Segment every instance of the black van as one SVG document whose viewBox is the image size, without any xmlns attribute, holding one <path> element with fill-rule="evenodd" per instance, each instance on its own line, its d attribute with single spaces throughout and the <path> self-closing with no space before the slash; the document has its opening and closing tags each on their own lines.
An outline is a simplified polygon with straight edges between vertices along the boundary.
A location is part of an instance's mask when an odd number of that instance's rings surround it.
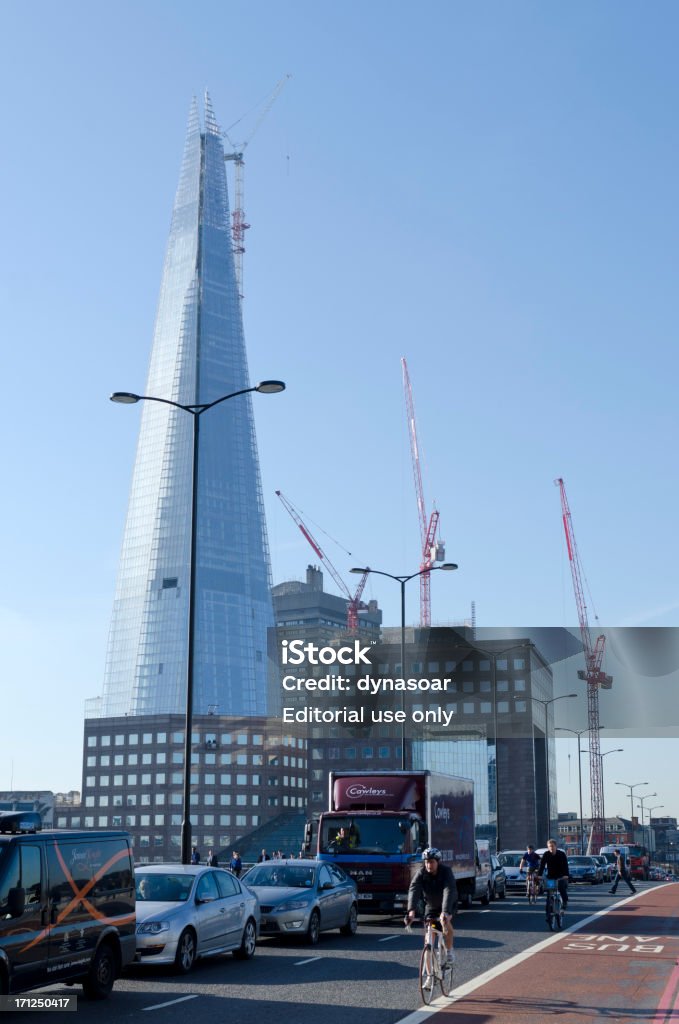
<svg viewBox="0 0 679 1024">
<path fill-rule="evenodd" d="M 91 998 L 106 998 L 123 968 L 133 961 L 135 953 L 135 892 L 130 834 L 122 831 L 40 831 L 40 815 L 13 813 L 0 815 L 0 994 L 12 994 L 60 982 L 82 982 L 84 993 Z"/>
</svg>

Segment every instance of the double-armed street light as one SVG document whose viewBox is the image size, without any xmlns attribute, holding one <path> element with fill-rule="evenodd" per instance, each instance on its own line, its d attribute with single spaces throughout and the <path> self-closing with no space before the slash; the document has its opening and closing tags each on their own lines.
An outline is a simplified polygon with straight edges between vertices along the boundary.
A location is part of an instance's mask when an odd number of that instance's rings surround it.
<svg viewBox="0 0 679 1024">
<path fill-rule="evenodd" d="M 577 698 L 578 693 L 569 693 L 571 694 L 561 695 L 548 699 L 541 698 L 531 695 L 531 699 L 542 705 L 545 713 L 545 771 L 546 793 L 547 823 L 547 831 L 551 832 L 551 798 L 549 780 L 548 735 L 549 730 L 548 725 L 548 707 L 561 699 L 572 699 Z"/>
<path fill-rule="evenodd" d="M 648 843 L 649 865 L 651 861 L 651 855 L 653 851 L 651 849 L 651 816 L 653 811 L 660 808 L 666 806 L 663 804 L 659 804 L 652 807 L 648 808 Z M 643 814 L 643 804 L 642 806 L 642 816 Z"/>
<path fill-rule="evenodd" d="M 376 574 L 384 576 L 399 583 L 401 590 L 401 669 L 404 679 L 406 678 L 405 663 L 405 634 L 406 630 L 405 621 L 405 586 L 410 580 L 436 570 L 449 571 L 457 570 L 458 566 L 456 563 L 443 563 L 445 564 L 431 566 L 409 575 L 396 575 L 383 571 L 366 567 L 354 567 L 349 571 L 354 574 Z M 406 765 L 405 718 L 405 696 L 403 690 L 401 696 L 401 769 L 405 771 Z"/>
<path fill-rule="evenodd" d="M 135 404 L 141 401 L 149 401 L 168 405 L 190 414 L 193 420 L 192 488 L 190 532 L 190 571 L 188 604 L 185 731 L 184 754 L 183 818 L 181 829 L 181 862 L 187 865 L 190 861 L 192 830 L 190 816 L 191 762 L 192 744 L 192 721 L 194 682 L 194 649 L 197 529 L 198 497 L 199 441 L 200 418 L 204 413 L 225 402 L 240 395 L 256 392 L 270 394 L 282 392 L 286 386 L 284 382 L 277 380 L 264 380 L 255 386 L 241 389 L 206 403 L 183 404 L 169 399 L 126 392 L 114 392 L 110 397 L 111 401 L 122 404 Z"/>
<path fill-rule="evenodd" d="M 645 800 L 658 796 L 657 792 L 649 794 L 645 794 L 641 797 L 638 798 L 638 805 L 641 809 L 641 845 L 645 845 L 644 816 L 644 810 Z"/>
<path fill-rule="evenodd" d="M 633 811 L 633 792 L 637 787 L 650 785 L 648 782 L 641 782 L 634 784 L 628 784 L 621 782 L 615 782 L 616 785 L 620 785 L 629 790 L 630 806 L 630 829 L 633 843 L 634 840 Z"/>
<path fill-rule="evenodd" d="M 576 735 L 578 747 L 578 775 L 579 797 L 580 827 L 580 852 L 582 856 L 585 852 L 584 839 L 584 825 L 582 795 L 581 750 L 581 744 L 580 737 L 584 734 L 590 731 L 589 727 L 585 729 L 575 730 L 564 727 L 555 727 L 555 731 L 565 731 Z M 599 729 L 604 728 L 599 725 Z"/>
<path fill-rule="evenodd" d="M 605 800 L 605 792 L 603 772 L 603 758 L 610 754 L 618 752 L 624 752 L 624 748 L 615 748 L 599 754 L 600 771 L 601 781 L 602 808 L 603 830 L 603 835 L 604 845 L 606 845 L 606 823 Z M 583 748 L 582 753 L 590 753 L 589 749 Z M 604 728 L 602 725 L 600 728 Z"/>
</svg>

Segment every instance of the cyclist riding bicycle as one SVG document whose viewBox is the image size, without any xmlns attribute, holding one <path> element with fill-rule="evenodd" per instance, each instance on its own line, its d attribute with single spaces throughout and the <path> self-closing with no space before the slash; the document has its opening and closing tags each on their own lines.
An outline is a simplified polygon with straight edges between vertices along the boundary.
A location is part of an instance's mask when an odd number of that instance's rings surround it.
<svg viewBox="0 0 679 1024">
<path fill-rule="evenodd" d="M 448 963 L 454 962 L 452 918 L 457 904 L 457 887 L 452 869 L 443 863 L 441 851 L 430 846 L 422 854 L 423 866 L 414 876 L 410 885 L 408 896 L 408 910 L 406 918 L 409 923 L 416 915 L 416 909 L 421 902 L 425 902 L 425 917 L 438 917 L 441 922 Z"/>
<path fill-rule="evenodd" d="M 562 897 L 564 911 L 568 906 L 568 883 L 569 869 L 567 857 L 564 851 L 558 849 L 554 839 L 548 839 L 547 844 L 547 850 L 543 853 L 538 871 L 538 877 L 545 875 L 549 879 L 557 880 L 558 889 Z M 549 895 L 545 910 L 549 911 Z M 548 922 L 550 918 L 548 911 L 546 915 Z"/>
<path fill-rule="evenodd" d="M 526 872 L 528 878 L 527 883 L 531 875 L 536 874 L 540 865 L 540 857 L 535 851 L 533 844 L 528 844 L 519 866 L 520 873 Z M 528 885 L 527 887 L 527 896 L 528 894 Z"/>
</svg>

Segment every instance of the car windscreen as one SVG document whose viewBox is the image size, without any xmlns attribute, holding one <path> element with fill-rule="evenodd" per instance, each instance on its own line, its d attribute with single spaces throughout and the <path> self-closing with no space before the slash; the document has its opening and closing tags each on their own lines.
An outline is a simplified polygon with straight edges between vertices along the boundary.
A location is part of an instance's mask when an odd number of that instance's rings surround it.
<svg viewBox="0 0 679 1024">
<path fill-rule="evenodd" d="M 595 862 L 593 862 L 592 858 L 585 856 L 570 856 L 569 859 L 569 865 L 589 866 L 590 867 L 594 866 Z"/>
<path fill-rule="evenodd" d="M 248 886 L 271 886 L 276 887 L 311 888 L 314 883 L 315 869 L 311 867 L 281 865 L 267 863 L 253 867 L 247 874 L 244 880 Z"/>
<path fill-rule="evenodd" d="M 503 867 L 519 867 L 520 863 L 523 858 L 523 854 L 500 853 L 498 856 L 498 860 Z"/>
<path fill-rule="evenodd" d="M 176 873 L 153 873 L 135 872 L 136 898 L 143 902 L 185 902 L 189 897 L 194 880 L 194 876 Z"/>
</svg>

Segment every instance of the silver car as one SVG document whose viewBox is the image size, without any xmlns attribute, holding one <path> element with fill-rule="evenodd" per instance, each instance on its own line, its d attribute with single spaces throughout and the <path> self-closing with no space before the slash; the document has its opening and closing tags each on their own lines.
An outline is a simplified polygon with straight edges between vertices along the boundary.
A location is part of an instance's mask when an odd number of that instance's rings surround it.
<svg viewBox="0 0 679 1024">
<path fill-rule="evenodd" d="M 261 935 L 303 936 L 310 944 L 317 944 L 320 931 L 337 928 L 345 935 L 354 935 L 357 929 L 357 885 L 337 864 L 298 859 L 265 862 L 255 866 L 243 876 L 243 881 L 259 898 L 261 909 Z"/>
<path fill-rule="evenodd" d="M 217 955 L 230 951 L 238 958 L 249 959 L 254 955 L 259 928 L 260 912 L 257 897 L 227 870 L 197 865 L 149 864 L 135 868 L 137 929 L 136 934 L 137 962 L 147 964 L 173 964 L 179 973 L 188 973 L 197 958 Z"/>
</svg>

